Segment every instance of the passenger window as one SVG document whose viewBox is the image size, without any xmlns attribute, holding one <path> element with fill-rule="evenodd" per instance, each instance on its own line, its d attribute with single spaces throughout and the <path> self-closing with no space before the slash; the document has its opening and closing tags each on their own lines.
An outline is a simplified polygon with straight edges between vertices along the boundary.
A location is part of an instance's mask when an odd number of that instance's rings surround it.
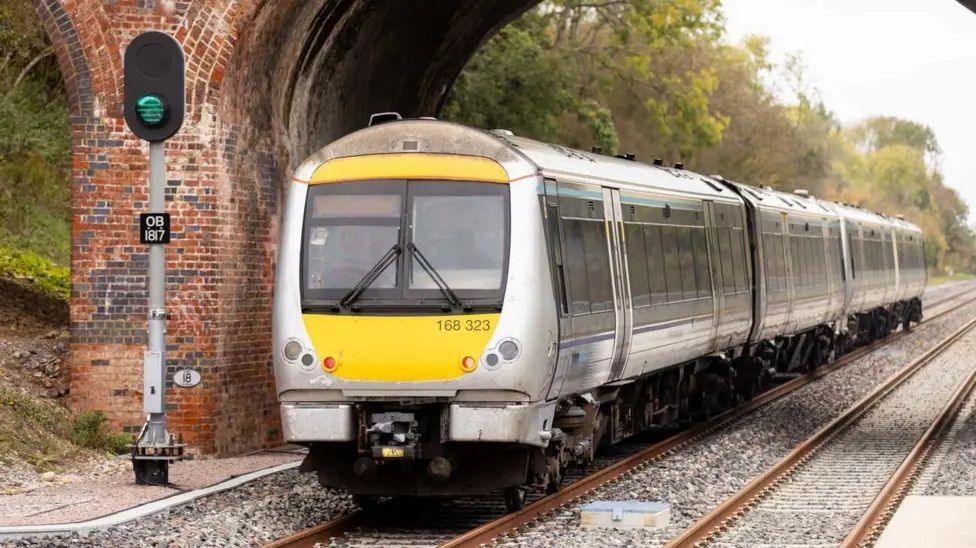
<svg viewBox="0 0 976 548">
<path fill-rule="evenodd" d="M 747 291 L 748 285 L 746 278 L 746 258 L 744 250 L 743 237 L 743 229 L 730 229 L 731 247 L 735 266 L 734 275 L 736 292 L 742 292 Z"/>
<path fill-rule="evenodd" d="M 698 297 L 697 292 L 694 259 L 694 252 L 691 231 L 693 230 L 688 227 L 677 227 L 679 257 L 680 255 L 681 280 L 683 296 L 684 299 L 694 299 Z"/>
<path fill-rule="evenodd" d="M 676 229 L 670 226 L 661 226 L 662 242 L 662 248 L 664 253 L 665 275 L 667 290 L 667 302 L 674 302 L 682 300 L 682 293 L 680 261 Z"/>
<path fill-rule="evenodd" d="M 643 227 L 638 224 L 627 223 L 625 226 L 626 252 L 628 264 L 629 276 L 633 305 L 635 308 L 650 305 L 650 292 L 648 268 L 648 259 L 645 244 Z"/>
<path fill-rule="evenodd" d="M 665 264 L 662 246 L 661 228 L 658 226 L 644 226 L 644 236 L 648 265 L 648 270 L 652 304 L 659 304 L 667 302 L 667 286 L 665 276 Z"/>
<path fill-rule="evenodd" d="M 707 249 L 707 244 L 703 227 L 692 229 L 696 282 L 698 297 L 710 297 L 712 292 Z"/>
<path fill-rule="evenodd" d="M 564 219 L 563 224 L 566 239 L 563 246 L 564 256 L 566 260 L 569 285 L 570 311 L 574 316 L 590 312 L 589 285 L 585 263 L 586 259 L 583 240 L 583 227 L 584 221 L 573 219 Z"/>
<path fill-rule="evenodd" d="M 608 311 L 613 309 L 613 301 L 608 249 L 607 245 L 604 222 L 600 221 L 588 221 L 583 223 L 583 237 L 585 253 L 585 262 L 589 284 L 590 307 L 592 312 Z"/>
<path fill-rule="evenodd" d="M 718 228 L 722 265 L 724 294 L 735 293 L 735 273 L 737 269 L 742 267 L 734 263 L 731 239 L 732 230 L 726 227 Z"/>
</svg>

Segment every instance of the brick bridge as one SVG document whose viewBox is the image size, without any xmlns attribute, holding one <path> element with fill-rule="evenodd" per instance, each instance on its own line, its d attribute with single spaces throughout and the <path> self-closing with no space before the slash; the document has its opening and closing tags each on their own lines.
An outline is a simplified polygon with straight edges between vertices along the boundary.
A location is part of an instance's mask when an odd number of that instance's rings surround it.
<svg viewBox="0 0 976 548">
<path fill-rule="evenodd" d="M 168 143 L 167 207 L 173 215 L 174 241 L 168 248 L 169 373 L 187 366 L 201 371 L 204 383 L 192 389 L 169 389 L 170 427 L 200 452 L 227 454 L 281 442 L 270 346 L 271 296 L 283 183 L 294 166 L 310 151 L 364 124 L 371 112 L 395 110 L 411 116 L 436 115 L 448 88 L 469 57 L 486 38 L 538 0 L 35 0 L 36 9 L 54 45 L 69 94 L 72 136 L 72 192 L 71 401 L 76 408 L 104 410 L 115 424 L 131 431 L 141 427 L 141 357 L 145 334 L 147 249 L 137 242 L 138 213 L 147 209 L 147 146 L 128 132 L 122 117 L 122 57 L 127 42 L 146 29 L 165 30 L 182 43 L 187 55 L 187 116 L 182 131 Z"/>
</svg>

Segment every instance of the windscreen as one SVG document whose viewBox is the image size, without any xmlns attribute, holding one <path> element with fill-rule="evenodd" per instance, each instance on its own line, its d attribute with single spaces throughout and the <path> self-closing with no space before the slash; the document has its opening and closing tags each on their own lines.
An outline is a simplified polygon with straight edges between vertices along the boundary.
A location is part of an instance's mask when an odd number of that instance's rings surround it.
<svg viewBox="0 0 976 548">
<path fill-rule="evenodd" d="M 387 306 L 437 303 L 446 300 L 444 287 L 471 304 L 500 304 L 506 271 L 509 227 L 508 185 L 481 182 L 388 180 L 320 184 L 310 186 L 306 205 L 302 262 L 303 300 L 306 305 L 335 305 L 359 288 L 361 295 L 355 296 L 362 304 L 383 304 Z"/>
</svg>

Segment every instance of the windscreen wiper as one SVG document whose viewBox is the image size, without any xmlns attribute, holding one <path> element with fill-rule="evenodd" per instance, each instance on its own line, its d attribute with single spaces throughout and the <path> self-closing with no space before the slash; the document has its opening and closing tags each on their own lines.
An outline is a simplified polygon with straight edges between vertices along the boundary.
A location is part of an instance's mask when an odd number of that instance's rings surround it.
<svg viewBox="0 0 976 548">
<path fill-rule="evenodd" d="M 422 268 L 431 278 L 435 283 L 445 298 L 451 305 L 460 307 L 466 311 L 471 310 L 471 306 L 462 301 L 439 274 L 434 267 L 420 251 L 418 247 L 411 241 L 407 246 L 408 250 L 416 257 L 418 263 Z"/>
<path fill-rule="evenodd" d="M 360 298 L 365 291 L 388 267 L 396 261 L 397 256 L 402 252 L 399 244 L 394 244 L 362 278 L 339 302 L 340 306 L 345 307 L 351 306 L 354 302 Z"/>
</svg>

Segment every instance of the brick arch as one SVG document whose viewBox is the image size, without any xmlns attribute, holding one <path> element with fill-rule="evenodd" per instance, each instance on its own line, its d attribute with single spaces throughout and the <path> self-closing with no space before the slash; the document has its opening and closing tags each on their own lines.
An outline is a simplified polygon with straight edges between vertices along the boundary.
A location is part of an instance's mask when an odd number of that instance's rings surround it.
<svg viewBox="0 0 976 548">
<path fill-rule="evenodd" d="M 34 7 L 45 30 L 53 45 L 68 96 L 69 110 L 73 117 L 90 117 L 93 112 L 91 75 L 80 37 L 72 19 L 66 11 L 64 6 L 59 0 L 35 0 Z"/>
</svg>

